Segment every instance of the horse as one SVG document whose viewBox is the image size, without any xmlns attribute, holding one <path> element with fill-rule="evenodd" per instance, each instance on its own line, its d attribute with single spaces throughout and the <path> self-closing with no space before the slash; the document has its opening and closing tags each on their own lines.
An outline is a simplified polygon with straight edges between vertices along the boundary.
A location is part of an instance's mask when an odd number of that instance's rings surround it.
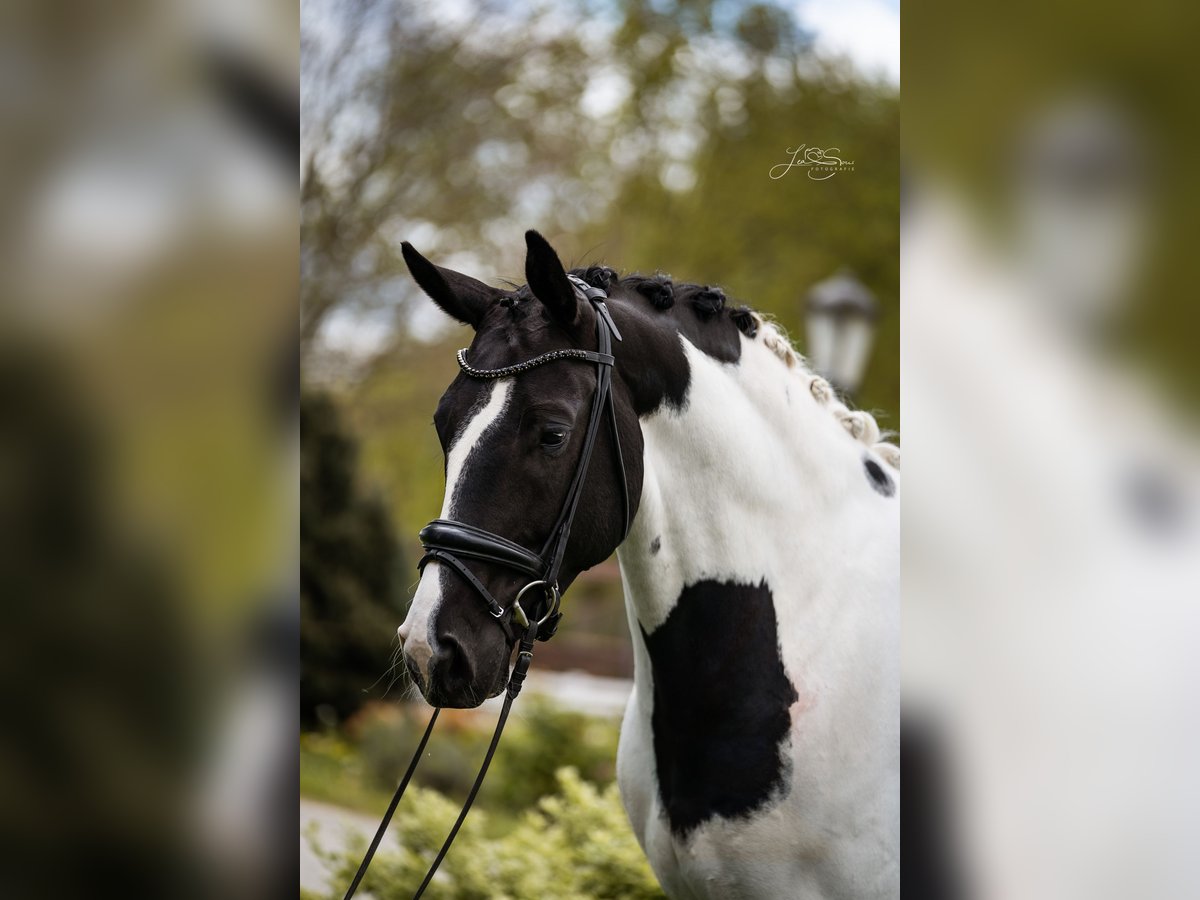
<svg viewBox="0 0 1200 900">
<path fill-rule="evenodd" d="M 899 454 L 868 413 L 849 409 L 771 321 L 710 285 L 675 282 L 664 274 L 623 276 L 601 264 L 568 271 L 540 233 L 528 231 L 524 286 L 498 288 L 428 261 L 406 242 L 401 251 L 417 284 L 445 313 L 474 330 L 470 346 L 458 357 L 465 370 L 448 386 L 433 416 L 447 475 L 442 515 L 535 550 L 544 545 L 588 439 L 591 457 L 557 579 L 563 592 L 581 572 L 617 553 L 634 652 L 634 684 L 621 727 L 616 780 L 633 830 L 663 888 L 671 898 L 893 898 L 899 896 Z M 406 666 L 423 696 L 434 706 L 470 708 L 503 691 L 513 647 L 509 629 L 498 627 L 468 575 L 495 598 L 513 598 L 527 579 L 508 567 L 473 561 L 467 574 L 428 559 L 399 634 Z M 514 364 L 551 352 L 594 348 L 601 313 L 613 323 L 612 428 L 584 428 L 598 395 L 595 369 L 566 358 L 529 368 Z M 587 303 L 572 278 L 599 290 L 607 304 Z M 475 378 L 472 370 L 516 370 L 509 377 Z"/>
</svg>

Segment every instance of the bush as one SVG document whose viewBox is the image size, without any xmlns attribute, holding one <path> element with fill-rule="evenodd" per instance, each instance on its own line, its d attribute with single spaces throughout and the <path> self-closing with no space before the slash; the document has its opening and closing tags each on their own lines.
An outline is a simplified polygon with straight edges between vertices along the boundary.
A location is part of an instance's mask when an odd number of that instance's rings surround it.
<svg viewBox="0 0 1200 900">
<path fill-rule="evenodd" d="M 342 720 L 360 708 L 372 690 L 387 688 L 395 674 L 403 680 L 403 667 L 387 672 L 387 664 L 396 645 L 396 627 L 404 616 L 400 572 L 406 568 L 385 507 L 359 483 L 357 442 L 343 423 L 337 406 L 329 395 L 306 392 L 301 399 L 300 645 L 302 666 L 300 690 L 302 723 L 311 727 L 321 716 L 322 709 Z"/>
<path fill-rule="evenodd" d="M 629 827 L 614 783 L 602 789 L 582 779 L 575 768 L 562 768 L 555 775 L 556 793 L 542 798 L 535 808 L 522 814 L 513 827 L 496 840 L 488 840 L 487 812 L 473 809 L 425 896 L 433 900 L 494 900 L 536 898 L 551 900 L 635 900 L 664 897 Z M 459 804 L 434 791 L 412 787 L 399 807 L 390 831 L 399 850 L 386 843 L 361 886 L 378 900 L 399 900 L 410 897 L 420 882 L 459 811 Z M 338 900 L 356 870 L 367 842 L 360 841 L 344 854 L 324 852 L 314 840 L 317 852 L 329 861 L 333 877 L 329 900 Z"/>
<path fill-rule="evenodd" d="M 613 781 L 618 734 L 618 722 L 561 709 L 546 699 L 531 694 L 518 699 L 479 798 L 482 807 L 513 812 L 524 810 L 534 798 L 552 793 L 558 788 L 556 770 L 570 765 L 586 780 L 603 786 Z M 356 741 L 363 776 L 371 789 L 390 793 L 400 779 L 430 715 L 425 707 L 380 706 L 370 707 L 349 723 L 349 732 Z M 494 716 L 444 710 L 416 778 L 418 784 L 454 796 L 465 796 L 482 761 L 494 726 Z"/>
</svg>

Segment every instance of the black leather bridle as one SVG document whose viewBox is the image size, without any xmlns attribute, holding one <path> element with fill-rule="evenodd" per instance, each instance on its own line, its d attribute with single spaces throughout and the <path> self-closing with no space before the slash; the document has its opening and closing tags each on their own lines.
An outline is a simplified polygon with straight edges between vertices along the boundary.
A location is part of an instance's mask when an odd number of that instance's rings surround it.
<svg viewBox="0 0 1200 900">
<path fill-rule="evenodd" d="M 518 655 L 506 686 L 504 703 L 487 753 L 461 812 L 413 899 L 421 897 L 447 853 L 475 799 L 497 747 L 512 704 L 521 689 L 533 656 L 534 641 L 552 638 L 561 619 L 559 575 L 602 419 L 608 413 L 623 501 L 623 539 L 630 527 L 630 502 L 612 390 L 612 340 L 623 340 L 606 306 L 607 293 L 572 275 L 567 275 L 576 291 L 597 313 L 597 347 L 595 351 L 573 348 L 550 351 L 526 361 L 496 369 L 477 369 L 468 363 L 465 349 L 458 351 L 457 359 L 462 372 L 469 377 L 488 380 L 516 376 L 532 368 L 563 360 L 575 360 L 596 364 L 597 381 L 581 452 L 560 513 L 540 551 L 536 553 L 502 536 L 469 524 L 446 519 L 434 519 L 418 533 L 425 552 L 417 567 L 422 571 L 431 561 L 445 565 L 462 577 L 482 599 L 492 617 L 503 630 L 511 645 L 518 645 Z M 430 737 L 440 709 L 435 709 L 405 774 L 344 898 L 352 898 L 374 855 Z M 509 568 L 530 579 L 505 609 L 467 564 L 468 560 Z M 544 602 L 531 614 L 522 604 L 533 591 L 541 591 Z"/>
<path fill-rule="evenodd" d="M 622 339 L 607 309 L 605 292 L 573 276 L 568 276 L 583 298 L 590 301 L 597 314 L 598 351 L 571 348 L 550 351 L 523 362 L 496 369 L 477 369 L 468 363 L 465 350 L 458 351 L 457 360 L 462 372 L 473 379 L 490 380 L 515 376 L 539 366 L 563 360 L 577 360 L 597 365 L 597 383 L 580 457 L 559 514 L 541 550 L 536 554 L 504 537 L 465 523 L 444 519 L 433 520 L 418 534 L 426 552 L 419 564 L 420 569 L 433 560 L 447 565 L 464 579 L 484 601 L 491 616 L 501 625 L 511 643 L 518 640 L 509 621 L 529 629 L 531 621 L 521 603 L 527 593 L 540 587 L 547 601 L 538 637 L 546 641 L 556 629 L 559 618 L 559 574 L 603 416 L 608 412 L 622 487 L 624 532 L 629 528 L 629 500 L 611 385 L 613 364 L 612 339 Z M 506 610 L 464 563 L 468 559 L 501 566 L 532 578 L 520 591 Z"/>
</svg>

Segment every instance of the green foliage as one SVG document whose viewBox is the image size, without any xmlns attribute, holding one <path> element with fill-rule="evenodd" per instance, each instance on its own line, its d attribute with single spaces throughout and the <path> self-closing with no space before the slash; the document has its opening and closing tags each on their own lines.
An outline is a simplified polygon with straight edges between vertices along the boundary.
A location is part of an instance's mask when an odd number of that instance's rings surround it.
<svg viewBox="0 0 1200 900">
<path fill-rule="evenodd" d="M 605 786 L 613 780 L 618 732 L 618 722 L 565 710 L 531 693 L 516 704 L 479 799 L 479 806 L 507 814 L 521 813 L 532 799 L 555 791 L 557 770 L 560 766 L 570 766 L 589 781 Z M 331 732 L 301 735 L 301 788 L 306 796 L 380 812 L 405 768 L 429 717 L 427 708 L 372 705 L 351 720 L 347 726 L 348 737 Z M 446 710 L 415 779 L 418 784 L 456 797 L 467 793 L 492 734 L 492 716 Z"/>
<path fill-rule="evenodd" d="M 432 900 L 490 900 L 537 897 L 549 900 L 578 900 L 659 898 L 664 897 L 629 827 L 615 784 L 602 789 L 581 778 L 575 769 L 567 767 L 557 771 L 554 794 L 544 797 L 499 838 L 488 840 L 487 812 L 473 810 L 426 894 Z M 396 814 L 391 830 L 397 849 L 385 845 L 363 882 L 363 889 L 381 900 L 396 900 L 409 897 L 424 875 L 457 814 L 459 805 L 431 789 L 411 788 Z M 365 840 L 341 855 L 318 849 L 334 871 L 330 899 L 342 896 L 340 890 L 352 877 L 365 846 Z"/>
<path fill-rule="evenodd" d="M 305 732 L 300 735 L 300 792 L 304 797 L 374 814 L 381 815 L 395 786 L 378 784 L 372 779 L 365 778 L 363 762 L 356 746 L 336 731 Z"/>
<path fill-rule="evenodd" d="M 618 722 L 566 711 L 532 694 L 517 704 L 479 798 L 427 895 L 432 898 L 656 898 L 663 897 L 631 831 L 613 779 Z M 413 785 L 397 811 L 390 835 L 362 887 L 380 900 L 410 897 L 449 829 L 483 757 L 493 724 L 492 716 L 446 710 Z M 307 733 L 301 736 L 301 794 L 381 814 L 427 720 L 428 710 L 374 705 L 347 723 L 346 732 Z M 309 840 L 329 864 L 333 896 L 340 896 L 362 857 L 363 842 L 338 853 L 321 849 L 321 841 L 330 835 L 309 835 Z"/>
<path fill-rule="evenodd" d="M 364 495 L 357 482 L 357 445 L 341 423 L 336 406 L 328 396 L 309 393 L 301 399 L 301 711 L 303 720 L 310 725 L 323 705 L 342 718 L 356 711 L 369 696 L 367 692 L 385 672 L 402 612 L 399 600 L 398 575 L 401 559 L 386 509 L 377 498 Z"/>
<path fill-rule="evenodd" d="M 671 189 L 655 170 L 627 183 L 610 216 L 577 241 L 580 246 L 600 245 L 604 259 L 626 271 L 666 271 L 681 280 L 720 284 L 737 300 L 774 316 L 803 348 L 804 297 L 810 287 L 845 266 L 861 279 L 879 299 L 882 313 L 874 352 L 856 404 L 879 413 L 881 428 L 899 430 L 899 98 L 893 91 L 849 80 L 839 83 L 837 69 L 827 66 L 823 78 L 803 79 L 791 74 L 786 85 L 775 84 L 764 74 L 716 87 L 707 101 L 706 140 L 689 165 L 696 182 L 689 190 Z M 795 168 L 774 181 L 767 172 L 791 158 L 787 150 L 804 145 L 839 149 L 839 157 L 856 162 L 854 170 L 817 182 Z"/>
<path fill-rule="evenodd" d="M 499 775 L 494 794 L 499 804 L 514 810 L 532 795 L 538 796 L 550 793 L 555 786 L 557 767 L 570 766 L 590 782 L 607 785 L 615 776 L 615 763 L 619 730 L 616 722 L 560 709 L 532 695 L 519 711 L 514 708 L 513 734 L 505 733 L 506 751 L 494 761 Z"/>
</svg>

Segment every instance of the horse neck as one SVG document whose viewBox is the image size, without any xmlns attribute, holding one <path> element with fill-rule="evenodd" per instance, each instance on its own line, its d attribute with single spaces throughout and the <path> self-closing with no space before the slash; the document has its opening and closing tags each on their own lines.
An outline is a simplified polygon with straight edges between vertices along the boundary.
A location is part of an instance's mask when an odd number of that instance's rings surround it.
<svg viewBox="0 0 1200 900">
<path fill-rule="evenodd" d="M 797 603 L 805 594 L 796 581 L 826 579 L 826 567 L 845 565 L 846 553 L 829 549 L 834 541 L 856 539 L 855 487 L 861 495 L 863 443 L 850 435 L 842 419 L 849 413 L 829 395 L 828 386 L 793 357 L 790 363 L 759 341 L 743 339 L 741 360 L 735 365 L 721 363 L 684 341 L 691 375 L 686 404 L 679 410 L 664 406 L 640 420 L 645 444 L 642 500 L 629 535 L 618 551 L 632 626 L 651 632 L 666 619 L 684 587 L 702 580 L 756 584 L 763 580 L 773 583 L 776 604 Z"/>
</svg>

